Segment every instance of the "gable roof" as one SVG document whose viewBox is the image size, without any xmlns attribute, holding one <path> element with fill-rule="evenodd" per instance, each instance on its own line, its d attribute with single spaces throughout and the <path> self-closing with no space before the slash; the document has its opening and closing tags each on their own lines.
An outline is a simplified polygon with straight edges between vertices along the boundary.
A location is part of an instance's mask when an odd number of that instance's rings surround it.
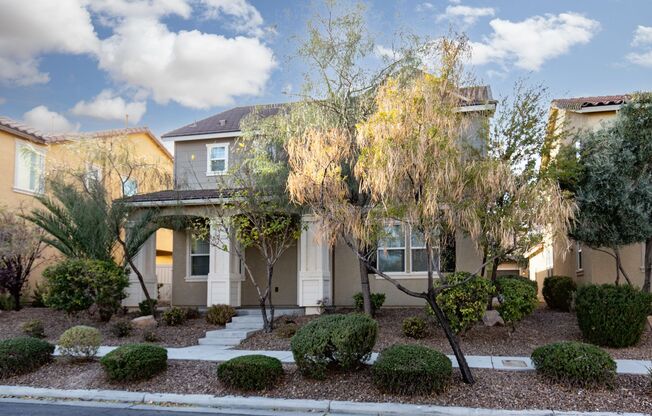
<svg viewBox="0 0 652 416">
<path fill-rule="evenodd" d="M 571 98 L 555 99 L 552 101 L 552 105 L 560 109 L 573 110 L 580 110 L 585 108 L 606 106 L 611 105 L 621 105 L 627 103 L 632 97 L 628 94 L 623 94 L 621 95 L 599 96 L 579 97 Z"/>
<path fill-rule="evenodd" d="M 240 124 L 243 119 L 254 111 L 258 111 L 261 117 L 266 117 L 278 114 L 281 109 L 290 105 L 290 103 L 276 103 L 278 104 L 257 105 L 236 107 L 195 122 L 171 131 L 162 135 L 163 139 L 185 136 L 190 136 L 210 134 L 236 133 L 240 131 Z M 464 87 L 460 89 L 460 98 L 462 107 L 468 107 L 487 104 L 495 104 L 498 102 L 493 99 L 491 89 L 487 84 L 483 86 Z"/>
<path fill-rule="evenodd" d="M 25 139 L 41 144 L 48 144 L 48 136 L 38 130 L 26 125 L 22 123 L 4 116 L 0 116 L 0 130 L 5 131 Z"/>
</svg>

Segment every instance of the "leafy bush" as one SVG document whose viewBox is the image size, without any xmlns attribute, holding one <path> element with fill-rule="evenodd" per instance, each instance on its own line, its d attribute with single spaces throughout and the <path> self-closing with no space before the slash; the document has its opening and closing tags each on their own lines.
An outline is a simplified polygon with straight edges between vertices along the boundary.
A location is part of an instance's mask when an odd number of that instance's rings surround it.
<svg viewBox="0 0 652 416">
<path fill-rule="evenodd" d="M 0 379 L 33 371 L 45 364 L 51 361 L 55 346 L 47 342 L 31 337 L 19 337 L 0 341 Z"/>
<path fill-rule="evenodd" d="M 184 308 L 184 310 L 185 316 L 187 320 L 192 320 L 200 318 L 201 316 L 198 308 L 194 307 L 186 307 L 188 308 Z"/>
<path fill-rule="evenodd" d="M 396 345 L 383 350 L 372 367 L 372 379 L 377 388 L 384 392 L 395 394 L 413 395 L 418 394 L 429 394 L 433 392 L 443 392 L 450 381 L 452 374 L 452 364 L 450 359 L 440 352 L 430 348 L 416 345 Z"/>
<path fill-rule="evenodd" d="M 544 278 L 542 293 L 546 303 L 550 309 L 565 311 L 570 311 L 572 301 L 574 292 L 577 290 L 577 286 L 571 277 L 565 276 L 552 276 Z"/>
<path fill-rule="evenodd" d="M 613 385 L 616 375 L 616 364 L 609 354 L 595 346 L 577 342 L 560 342 L 543 346 L 534 350 L 531 357 L 537 372 L 554 381 L 581 387 L 597 385 Z"/>
<path fill-rule="evenodd" d="M 121 302 L 126 296 L 125 290 L 130 283 L 124 269 L 111 262 L 83 259 L 68 259 L 45 269 L 43 275 L 46 279 L 48 288 L 44 299 L 47 306 L 70 313 L 78 312 L 89 309 L 94 303 L 97 307 L 102 321 L 107 321 L 121 308 Z"/>
<path fill-rule="evenodd" d="M 14 308 L 14 301 L 12 297 L 8 294 L 2 293 L 0 291 L 0 311 L 6 311 L 13 310 Z"/>
<path fill-rule="evenodd" d="M 155 299 L 151 299 L 149 300 L 145 299 L 138 304 L 140 315 L 143 316 L 155 315 L 157 304 L 157 300 Z"/>
<path fill-rule="evenodd" d="M 133 326 L 131 322 L 127 320 L 121 320 L 114 323 L 111 328 L 111 332 L 115 337 L 120 338 L 126 337 L 130 335 L 133 329 Z"/>
<path fill-rule="evenodd" d="M 143 338 L 144 342 L 155 343 L 161 340 L 160 339 L 156 332 L 153 330 L 148 330 L 143 333 Z"/>
<path fill-rule="evenodd" d="M 184 310 L 178 307 L 171 307 L 164 312 L 162 316 L 163 319 L 168 326 L 177 326 L 181 325 L 185 322 L 186 318 L 186 314 Z"/>
<path fill-rule="evenodd" d="M 378 325 L 376 321 L 364 314 L 353 314 L 343 315 L 336 314 L 319 317 L 300 328 L 291 340 L 291 347 L 295 362 L 304 375 L 314 378 L 323 378 L 327 367 L 332 364 L 344 369 L 355 368 L 370 357 L 372 349 L 377 339 Z"/>
<path fill-rule="evenodd" d="M 378 310 L 380 310 L 386 299 L 386 295 L 383 293 L 370 293 L 370 299 L 372 311 L 372 316 L 375 315 Z M 355 308 L 359 311 L 364 311 L 364 302 L 362 293 L 358 292 L 353 296 Z"/>
<path fill-rule="evenodd" d="M 25 335 L 30 336 L 36 338 L 45 338 L 45 332 L 43 324 L 40 320 L 34 319 L 24 323 L 22 326 L 22 330 Z"/>
<path fill-rule="evenodd" d="M 500 277 L 520 280 L 525 283 L 526 283 L 534 288 L 537 293 L 538 293 L 538 284 L 536 280 L 532 280 L 528 277 L 519 275 L 505 275 Z"/>
<path fill-rule="evenodd" d="M 617 286 L 609 284 L 599 286 L 595 285 L 583 286 L 578 289 L 576 299 L 576 311 L 579 327 L 585 339 L 589 342 L 597 345 L 620 348 L 634 345 L 638 343 L 645 329 L 646 317 L 650 307 L 650 295 L 628 285 Z"/>
<path fill-rule="evenodd" d="M 538 304 L 536 286 L 521 278 L 503 277 L 499 277 L 496 282 L 500 305 L 496 308 L 505 322 L 512 325 L 533 313 Z"/>
<path fill-rule="evenodd" d="M 110 379 L 116 381 L 131 381 L 149 379 L 167 368 L 167 350 L 162 347 L 149 344 L 128 344 L 120 347 L 112 351 L 103 357 L 100 362 Z"/>
<path fill-rule="evenodd" d="M 269 389 L 273 387 L 283 375 L 283 369 L 280 360 L 262 355 L 248 355 L 231 359 L 218 365 L 217 371 L 218 379 L 229 387 L 244 390 L 260 390 Z"/>
<path fill-rule="evenodd" d="M 236 316 L 236 310 L 232 306 L 219 304 L 217 305 L 213 305 L 208 308 L 206 315 L 206 321 L 210 324 L 223 326 L 230 322 L 232 317 Z"/>
<path fill-rule="evenodd" d="M 60 337 L 58 341 L 59 349 L 62 356 L 73 358 L 90 359 L 96 355 L 102 341 L 102 337 L 100 333 L 96 328 L 80 325 L 71 328 L 65 331 Z"/>
<path fill-rule="evenodd" d="M 402 326 L 403 334 L 408 337 L 416 339 L 421 339 L 426 337 L 428 333 L 427 322 L 423 319 L 419 317 L 409 317 L 403 320 Z"/>
<path fill-rule="evenodd" d="M 495 289 L 489 280 L 480 277 L 476 277 L 461 285 L 448 289 L 443 290 L 437 297 L 437 302 L 447 317 L 452 330 L 456 333 L 460 333 L 469 329 L 482 319 L 489 300 L 493 294 Z M 447 276 L 447 284 L 457 284 L 469 278 L 472 274 L 465 272 L 456 272 Z M 435 314 L 428 305 L 425 310 L 430 316 Z M 442 283 L 436 282 L 435 286 Z"/>
<path fill-rule="evenodd" d="M 42 286 L 37 283 L 34 288 L 33 292 L 32 293 L 32 299 L 31 306 L 37 308 L 41 308 L 46 306 L 45 301 L 45 290 Z"/>
<path fill-rule="evenodd" d="M 284 323 L 283 323 L 277 327 L 275 331 L 277 335 L 278 336 L 282 338 L 292 338 L 296 333 L 298 329 L 298 325 L 296 323 L 288 322 Z"/>
</svg>

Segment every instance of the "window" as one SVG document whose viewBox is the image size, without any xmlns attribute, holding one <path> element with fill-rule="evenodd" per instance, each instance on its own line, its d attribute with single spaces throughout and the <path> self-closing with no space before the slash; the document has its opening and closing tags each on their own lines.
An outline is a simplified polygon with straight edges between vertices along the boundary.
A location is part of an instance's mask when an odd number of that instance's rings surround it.
<svg viewBox="0 0 652 416">
<path fill-rule="evenodd" d="M 102 180 L 102 169 L 95 165 L 89 164 L 86 169 L 86 173 L 84 178 L 86 187 L 91 189 L 91 184 L 99 182 Z"/>
<path fill-rule="evenodd" d="M 32 144 L 25 142 L 17 141 L 15 160 L 15 176 L 14 187 L 16 190 L 34 193 L 42 193 L 44 190 L 44 178 L 45 156 L 44 152 L 38 149 Z"/>
<path fill-rule="evenodd" d="M 206 277 L 209 272 L 209 256 L 210 244 L 207 237 L 203 238 L 198 238 L 190 233 L 189 234 L 189 278 Z"/>
<path fill-rule="evenodd" d="M 377 255 L 378 269 L 384 272 L 405 272 L 405 237 L 403 224 L 394 224 L 393 225 L 387 226 L 385 230 L 385 235 L 379 242 Z"/>
<path fill-rule="evenodd" d="M 577 270 L 579 271 L 583 270 L 583 268 L 582 247 L 580 243 L 576 241 L 576 254 Z"/>
<path fill-rule="evenodd" d="M 226 173 L 228 169 L 228 144 L 208 144 L 207 147 L 207 175 L 218 175 Z"/>
<path fill-rule="evenodd" d="M 427 272 L 427 253 L 425 241 L 423 234 L 417 230 L 412 230 L 411 235 L 411 272 Z"/>
<path fill-rule="evenodd" d="M 127 197 L 132 196 L 138 193 L 138 188 L 137 181 L 134 179 L 123 179 L 123 195 Z"/>
</svg>

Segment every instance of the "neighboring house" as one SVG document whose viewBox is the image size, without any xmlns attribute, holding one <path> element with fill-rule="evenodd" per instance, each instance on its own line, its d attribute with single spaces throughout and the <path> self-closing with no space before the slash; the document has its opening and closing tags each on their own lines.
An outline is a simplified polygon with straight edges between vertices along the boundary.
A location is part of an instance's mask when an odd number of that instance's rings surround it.
<svg viewBox="0 0 652 416">
<path fill-rule="evenodd" d="M 559 243 L 549 239 L 533 248 L 528 254 L 530 279 L 538 281 L 541 288 L 543 278 L 553 275 L 564 275 L 573 277 L 578 284 L 596 284 L 611 283 L 615 282 L 616 266 L 615 259 L 606 253 L 595 250 L 575 242 L 569 247 L 561 247 Z M 552 101 L 549 120 L 549 131 L 562 132 L 570 134 L 582 130 L 597 130 L 614 120 L 621 107 L 630 99 L 630 95 L 618 95 L 614 96 L 604 96 L 558 99 Z M 621 249 L 622 262 L 634 285 L 641 287 L 644 280 L 644 244 L 632 244 Z M 552 158 L 555 153 L 553 147 Z"/>
<path fill-rule="evenodd" d="M 103 146 L 123 144 L 144 160 L 157 165 L 169 175 L 172 174 L 173 156 L 148 128 L 140 127 L 83 133 L 76 133 L 57 135 L 47 135 L 19 122 L 0 116 L 0 205 L 3 209 L 28 211 L 39 205 L 34 196 L 47 192 L 46 177 L 55 173 L 63 167 L 67 169 L 86 169 L 89 176 L 98 179 L 102 178 L 102 169 L 87 163 L 79 153 L 77 144 L 83 145 L 93 140 Z M 171 264 L 172 240 L 171 232 L 162 229 L 158 234 L 158 240 L 156 262 L 161 265 Z M 111 189 L 112 197 L 116 198 L 121 197 L 123 193 L 132 194 L 155 191 L 165 186 L 160 183 L 139 183 L 134 179 L 125 182 L 125 189 Z M 32 283 L 39 280 L 42 268 L 57 257 L 56 249 L 46 249 L 45 257 L 49 260 L 33 274 Z"/>
<path fill-rule="evenodd" d="M 275 115 L 283 105 L 269 105 L 253 107 L 237 107 L 164 134 L 161 139 L 175 143 L 175 189 L 140 195 L 127 199 L 135 206 L 161 208 L 161 215 L 205 217 L 210 216 L 210 206 L 223 202 L 216 190 L 216 183 L 226 175 L 233 164 L 235 142 L 241 134 L 240 121 L 255 109 L 261 116 Z M 342 306 L 353 304 L 353 295 L 361 290 L 357 257 L 343 243 L 331 247 L 319 238 L 316 219 L 306 214 L 303 219 L 306 226 L 295 246 L 285 252 L 274 269 L 273 295 L 275 305 L 306 308 L 307 313 L 318 312 L 320 304 Z M 254 286 L 244 277 L 242 265 L 234 250 L 226 251 L 210 244 L 208 240 L 196 240 L 188 229 L 174 230 L 173 245 L 173 265 L 172 304 L 182 306 L 207 306 L 215 304 L 227 304 L 237 307 L 259 305 Z M 426 276 L 423 247 L 417 234 L 397 225 L 389 228 L 391 237 L 379 242 L 378 266 L 396 278 L 405 286 L 414 290 L 424 290 Z M 471 138 L 480 142 L 480 126 L 495 110 L 496 102 L 492 99 L 489 87 L 474 87 L 462 91 L 463 101 L 459 110 L 475 120 L 469 132 Z M 441 264 L 449 271 L 475 271 L 480 267 L 482 257 L 471 240 L 460 233 L 453 239 L 446 256 L 442 253 Z M 422 300 L 407 296 L 381 277 L 371 275 L 371 292 L 384 292 L 387 297 L 385 306 L 422 305 Z M 156 281 L 153 275 L 152 250 L 156 243 L 154 235 L 143 248 L 137 259 L 142 269 L 150 272 L 145 277 L 148 286 L 152 288 Z M 256 249 L 246 249 L 245 256 L 257 279 L 264 285 L 264 262 Z M 127 304 L 132 306 L 142 299 L 142 292 L 134 281 Z M 235 237 L 229 236 L 229 245 L 236 244 Z"/>
</svg>

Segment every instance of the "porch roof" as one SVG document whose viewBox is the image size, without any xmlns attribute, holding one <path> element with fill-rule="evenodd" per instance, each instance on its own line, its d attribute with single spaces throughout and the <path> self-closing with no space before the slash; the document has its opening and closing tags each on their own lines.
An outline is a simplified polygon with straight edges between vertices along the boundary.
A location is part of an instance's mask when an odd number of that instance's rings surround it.
<svg viewBox="0 0 652 416">
<path fill-rule="evenodd" d="M 122 198 L 121 201 L 130 205 L 145 206 L 153 206 L 172 205 L 176 204 L 183 205 L 200 205 L 204 203 L 208 204 L 218 200 L 232 197 L 237 191 L 237 189 L 190 189 L 174 190 L 174 189 L 134 195 L 130 197 Z"/>
</svg>

